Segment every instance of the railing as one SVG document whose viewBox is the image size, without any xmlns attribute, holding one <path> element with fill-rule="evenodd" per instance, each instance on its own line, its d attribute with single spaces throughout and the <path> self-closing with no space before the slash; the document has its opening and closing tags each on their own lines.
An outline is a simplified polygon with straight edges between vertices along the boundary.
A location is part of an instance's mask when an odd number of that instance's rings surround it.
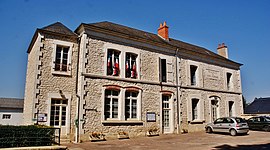
<svg viewBox="0 0 270 150">
<path fill-rule="evenodd" d="M 60 128 L 40 128 L 14 127 L 4 126 L 0 126 L 0 148 L 15 147 L 41 146 L 60 145 L 60 138 L 61 132 Z"/>
</svg>

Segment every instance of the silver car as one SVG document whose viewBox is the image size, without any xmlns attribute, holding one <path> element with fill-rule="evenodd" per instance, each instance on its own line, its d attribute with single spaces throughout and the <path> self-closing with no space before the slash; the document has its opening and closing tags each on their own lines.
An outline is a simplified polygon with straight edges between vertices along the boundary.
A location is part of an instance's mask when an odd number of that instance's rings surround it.
<svg viewBox="0 0 270 150">
<path fill-rule="evenodd" d="M 230 135 L 234 136 L 238 134 L 238 133 L 247 134 L 249 131 L 249 127 L 247 123 L 243 118 L 237 117 L 222 117 L 217 119 L 212 123 L 207 124 L 205 127 L 205 129 L 207 133 L 216 132 L 230 133 Z"/>
</svg>

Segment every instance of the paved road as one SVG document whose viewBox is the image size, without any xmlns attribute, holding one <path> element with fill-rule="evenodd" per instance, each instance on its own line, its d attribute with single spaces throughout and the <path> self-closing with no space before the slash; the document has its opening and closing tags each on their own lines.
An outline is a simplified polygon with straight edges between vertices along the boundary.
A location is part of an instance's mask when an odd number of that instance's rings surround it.
<svg viewBox="0 0 270 150">
<path fill-rule="evenodd" d="M 256 131 L 250 131 L 248 135 L 242 135 L 234 137 L 227 134 L 209 134 L 202 132 L 190 133 L 178 135 L 164 135 L 153 137 L 144 137 L 132 139 L 120 140 L 115 140 L 99 142 L 86 142 L 78 144 L 64 144 L 71 150 L 105 150 L 103 149 L 110 150 L 176 150 L 174 149 L 181 150 L 262 150 L 270 150 L 270 132 Z"/>
</svg>

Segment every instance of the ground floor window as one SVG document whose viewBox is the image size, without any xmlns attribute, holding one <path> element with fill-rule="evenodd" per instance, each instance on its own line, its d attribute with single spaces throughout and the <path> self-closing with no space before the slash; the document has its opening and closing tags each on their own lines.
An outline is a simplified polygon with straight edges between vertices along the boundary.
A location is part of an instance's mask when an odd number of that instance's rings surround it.
<svg viewBox="0 0 270 150">
<path fill-rule="evenodd" d="M 127 91 L 125 94 L 125 118 L 126 120 L 129 119 L 137 118 L 137 107 L 138 103 L 137 100 L 138 92 L 131 92 Z"/>
<path fill-rule="evenodd" d="M 104 112 L 105 120 L 109 118 L 118 118 L 119 96 L 119 91 L 113 90 L 105 90 L 105 107 Z"/>
<path fill-rule="evenodd" d="M 198 109 L 199 105 L 198 107 L 199 103 L 199 99 L 192 99 L 192 120 L 194 120 L 198 119 Z"/>
</svg>

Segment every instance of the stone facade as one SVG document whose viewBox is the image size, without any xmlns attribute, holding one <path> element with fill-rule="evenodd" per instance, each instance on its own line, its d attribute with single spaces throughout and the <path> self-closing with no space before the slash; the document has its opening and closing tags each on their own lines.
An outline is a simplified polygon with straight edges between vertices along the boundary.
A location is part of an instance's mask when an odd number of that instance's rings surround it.
<svg viewBox="0 0 270 150">
<path fill-rule="evenodd" d="M 215 54 L 208 55 L 210 51 L 191 45 L 184 47 L 170 44 L 170 39 L 164 39 L 156 35 L 111 23 L 106 22 L 93 24 L 81 24 L 76 30 L 74 34 L 61 24 L 57 23 L 44 28 L 38 29 L 30 45 L 28 52 L 28 65 L 26 81 L 24 116 L 25 125 L 36 123 L 60 127 L 64 136 L 76 141 L 80 140 L 84 141 L 89 139 L 89 135 L 104 134 L 107 140 L 117 138 L 120 133 L 127 133 L 129 137 L 144 136 L 154 131 L 160 134 L 167 133 L 179 133 L 184 130 L 190 132 L 204 130 L 204 125 L 217 117 L 233 115 L 238 117 L 243 113 L 242 104 L 242 95 L 240 73 L 240 64 L 231 61 Z M 119 67 L 118 74 L 110 75 L 107 70 L 111 60 Z M 56 64 L 58 57 L 62 61 L 67 60 L 68 70 L 58 71 Z M 128 69 L 133 69 L 136 74 L 135 78 L 127 77 L 127 72 L 128 59 L 132 60 L 133 66 Z M 137 96 L 130 99 L 126 94 L 134 94 Z M 68 47 L 68 53 L 64 52 L 64 47 Z M 118 94 L 107 94 L 114 91 Z M 43 120 L 38 117 L 44 115 Z M 197 52 L 193 50 L 201 49 Z M 121 32 L 125 29 L 126 33 Z"/>
</svg>

